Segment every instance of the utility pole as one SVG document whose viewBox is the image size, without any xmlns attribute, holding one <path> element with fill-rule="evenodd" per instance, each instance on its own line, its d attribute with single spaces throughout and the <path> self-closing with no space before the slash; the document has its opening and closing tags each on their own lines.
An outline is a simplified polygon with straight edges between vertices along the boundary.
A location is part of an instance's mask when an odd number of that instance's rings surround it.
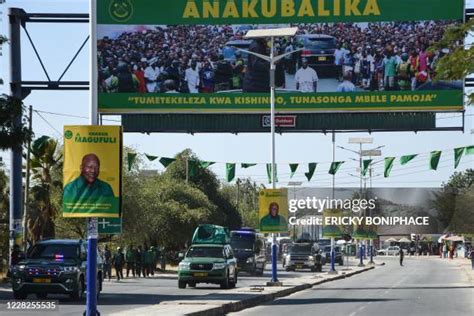
<svg viewBox="0 0 474 316">
<path fill-rule="evenodd" d="M 23 213 L 22 182 L 22 147 L 20 143 L 11 149 L 10 176 L 10 182 L 9 229 L 9 237 L 10 255 L 15 244 L 19 246 L 22 241 L 19 237 L 22 236 L 22 217 Z M 23 10 L 15 8 L 9 8 L 9 25 L 10 53 L 10 76 L 11 80 L 10 91 L 11 96 L 19 100 L 23 100 L 23 96 L 21 86 L 22 77 L 21 64 L 21 37 L 20 33 L 21 23 L 21 18 Z M 22 129 L 22 111 L 13 119 L 13 127 L 16 129 Z M 11 264 L 11 256 L 9 256 L 9 267 Z"/>
</svg>

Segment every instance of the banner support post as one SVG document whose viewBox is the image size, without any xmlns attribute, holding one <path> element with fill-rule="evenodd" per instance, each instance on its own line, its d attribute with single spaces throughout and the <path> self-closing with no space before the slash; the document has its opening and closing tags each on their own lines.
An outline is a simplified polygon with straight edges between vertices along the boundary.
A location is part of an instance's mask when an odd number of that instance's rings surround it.
<svg viewBox="0 0 474 316">
<path fill-rule="evenodd" d="M 97 217 L 88 220 L 87 266 L 86 271 L 87 284 L 86 303 L 86 310 L 84 314 L 87 316 L 93 316 L 100 315 L 97 310 L 97 243 L 98 236 Z M 96 37 L 96 19 L 97 21 L 96 8 L 97 0 L 91 0 L 89 4 L 90 20 L 89 28 L 90 38 L 90 62 L 91 64 L 89 85 L 90 109 L 90 125 L 98 125 L 97 104 L 98 91 L 97 84 L 97 50 L 96 46 L 97 42 Z"/>
</svg>

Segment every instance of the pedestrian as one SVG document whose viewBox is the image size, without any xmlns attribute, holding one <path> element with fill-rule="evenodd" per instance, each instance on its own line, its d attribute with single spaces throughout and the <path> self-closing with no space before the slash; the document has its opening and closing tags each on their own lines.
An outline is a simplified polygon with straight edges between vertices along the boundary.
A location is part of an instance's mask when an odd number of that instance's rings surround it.
<svg viewBox="0 0 474 316">
<path fill-rule="evenodd" d="M 296 72 L 295 77 L 296 85 L 296 89 L 304 93 L 312 93 L 317 92 L 317 84 L 319 79 L 316 71 L 312 67 L 308 67 L 308 63 L 307 59 L 302 59 L 302 67 Z"/>
<path fill-rule="evenodd" d="M 121 247 L 117 247 L 117 251 L 115 255 L 114 254 L 113 262 L 116 273 L 117 281 L 120 281 L 120 279 L 123 279 L 123 271 L 124 259 L 124 255 L 122 251 Z"/>
<path fill-rule="evenodd" d="M 143 246 L 139 245 L 135 252 L 135 262 L 136 276 L 139 277 L 141 276 L 142 268 L 142 251 L 143 253 L 142 247 Z"/>
<path fill-rule="evenodd" d="M 339 85 L 336 90 L 336 92 L 354 92 L 356 89 L 355 85 L 352 82 L 352 73 L 350 72 L 346 72 L 343 76 L 344 81 L 341 83 Z"/>
<path fill-rule="evenodd" d="M 397 64 L 396 58 L 394 57 L 393 52 L 391 47 L 388 47 L 386 51 L 386 56 L 383 61 L 384 73 L 384 86 L 386 91 L 390 91 L 395 90 L 395 80 Z"/>
<path fill-rule="evenodd" d="M 200 83 L 199 76 L 199 72 L 197 68 L 197 63 L 194 61 L 192 61 L 191 66 L 187 69 L 185 71 L 185 80 L 187 84 L 189 92 L 190 93 L 194 94 L 199 92 L 199 87 Z"/>
<path fill-rule="evenodd" d="M 399 252 L 400 266 L 403 266 L 404 252 L 402 248 L 401 249 L 400 247 Z"/>
<path fill-rule="evenodd" d="M 145 244 L 144 248 L 143 246 L 143 251 L 141 253 L 141 257 L 142 267 L 141 272 L 142 270 L 143 277 L 147 277 L 147 245 Z"/>
<path fill-rule="evenodd" d="M 111 279 L 111 273 L 112 259 L 112 255 L 107 245 L 105 245 L 104 252 L 104 256 L 103 254 L 104 260 L 104 279 L 108 277 L 109 282 Z"/>
<path fill-rule="evenodd" d="M 135 257 L 133 245 L 130 245 L 127 249 L 125 256 L 126 264 L 126 273 L 127 279 L 129 276 L 129 272 L 131 271 L 134 278 L 135 276 Z"/>
</svg>

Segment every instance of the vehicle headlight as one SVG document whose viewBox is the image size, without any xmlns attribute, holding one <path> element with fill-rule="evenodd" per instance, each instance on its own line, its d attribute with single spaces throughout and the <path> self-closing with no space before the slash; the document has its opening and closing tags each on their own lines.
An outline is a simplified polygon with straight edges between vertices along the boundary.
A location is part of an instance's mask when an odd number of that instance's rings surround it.
<svg viewBox="0 0 474 316">
<path fill-rule="evenodd" d="M 224 269 L 226 267 L 225 263 L 214 263 L 213 266 L 213 270 L 217 270 Z"/>
<path fill-rule="evenodd" d="M 310 261 L 314 261 L 314 256 L 309 256 L 308 259 Z"/>
<path fill-rule="evenodd" d="M 183 271 L 190 270 L 190 263 L 188 262 L 180 262 L 179 265 L 179 267 L 178 267 L 180 271 Z"/>
<path fill-rule="evenodd" d="M 247 257 L 246 263 L 253 263 L 255 261 L 254 258 L 255 257 L 249 257 L 248 259 Z"/>
<path fill-rule="evenodd" d="M 17 271 L 23 271 L 25 269 L 25 265 L 17 265 L 13 268 Z"/>
<path fill-rule="evenodd" d="M 67 272 L 77 272 L 79 269 L 77 267 L 73 266 L 69 267 L 64 267 L 64 271 Z"/>
<path fill-rule="evenodd" d="M 286 255 L 286 260 L 290 261 L 291 259 L 291 255 L 287 254 L 289 255 Z"/>
</svg>

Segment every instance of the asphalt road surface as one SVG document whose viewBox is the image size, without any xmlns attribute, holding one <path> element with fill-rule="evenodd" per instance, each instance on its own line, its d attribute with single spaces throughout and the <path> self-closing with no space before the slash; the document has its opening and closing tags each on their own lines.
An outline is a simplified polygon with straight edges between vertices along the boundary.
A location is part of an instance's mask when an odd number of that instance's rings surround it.
<svg viewBox="0 0 474 316">
<path fill-rule="evenodd" d="M 299 315 L 364 316 L 376 315 L 391 316 L 443 316 L 447 315 L 460 316 L 474 316 L 474 286 L 468 282 L 467 276 L 459 269 L 445 260 L 433 258 L 405 258 L 404 267 L 400 267 L 396 257 L 379 257 L 375 260 L 382 260 L 386 262 L 386 266 L 378 267 L 372 271 L 341 280 L 327 283 L 274 301 L 270 303 L 236 313 L 231 315 Z"/>
<path fill-rule="evenodd" d="M 102 315 L 107 315 L 114 312 L 123 311 L 155 304 L 165 301 L 184 300 L 198 300 L 218 291 L 221 291 L 219 285 L 205 284 L 198 284 L 196 288 L 178 289 L 177 278 L 175 275 L 168 275 L 163 277 L 139 278 L 131 278 L 120 281 L 113 280 L 104 282 L 103 291 L 100 295 L 98 305 L 98 309 Z M 63 295 L 49 295 L 48 300 L 59 300 L 59 310 L 55 313 L 48 312 L 47 315 L 82 315 L 85 307 L 85 300 L 81 301 L 74 301 Z M 264 275 L 260 277 L 252 276 L 243 272 L 239 273 L 239 277 L 237 287 L 246 287 L 256 285 L 262 285 L 271 279 L 271 266 L 267 265 Z M 23 312 L 16 312 L 6 313 L 4 308 L 7 300 L 12 300 L 12 293 L 9 286 L 5 285 L 0 290 L 0 306 L 4 307 L 0 311 L 0 315 L 4 316 L 11 315 L 34 315 L 39 316 L 38 312 L 27 313 Z M 310 273 L 310 271 L 285 272 L 281 267 L 281 263 L 278 263 L 280 279 L 297 277 Z M 33 295 L 29 295 L 28 299 L 33 301 L 37 298 Z M 324 268 L 323 272 L 327 272 L 329 268 L 328 263 Z M 227 299 L 223 295 L 222 299 Z"/>
</svg>

